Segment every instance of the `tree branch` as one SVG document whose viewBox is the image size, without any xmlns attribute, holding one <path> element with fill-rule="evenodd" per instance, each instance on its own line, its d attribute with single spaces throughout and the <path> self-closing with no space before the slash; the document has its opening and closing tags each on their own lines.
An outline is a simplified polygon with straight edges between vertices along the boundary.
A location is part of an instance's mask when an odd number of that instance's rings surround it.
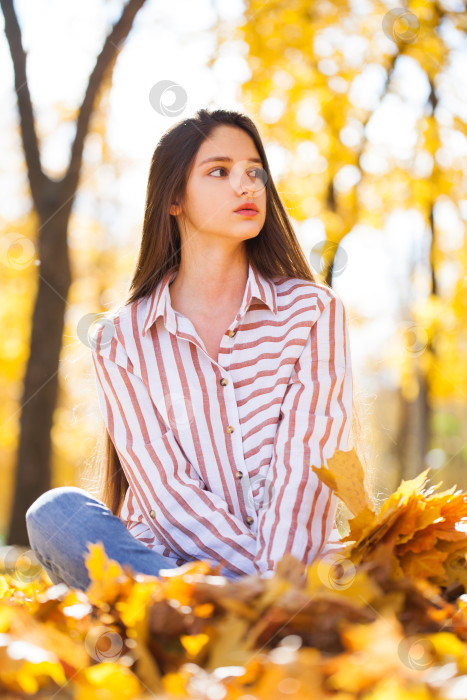
<svg viewBox="0 0 467 700">
<path fill-rule="evenodd" d="M 72 198 L 77 188 L 82 161 L 83 150 L 95 99 L 102 86 L 105 74 L 115 60 L 121 44 L 130 32 L 136 15 L 146 0 L 129 0 L 125 6 L 119 19 L 114 25 L 104 44 L 89 79 L 85 95 L 77 117 L 75 137 L 72 146 L 69 166 L 65 175 L 61 180 L 53 180 L 43 172 L 41 163 L 33 111 L 28 84 L 26 70 L 27 57 L 22 45 L 21 29 L 13 5 L 13 0 L 0 0 L 5 22 L 5 33 L 9 44 L 14 70 L 15 89 L 17 96 L 20 120 L 20 127 L 31 192 L 35 208 L 39 211 L 45 188 L 50 191 L 50 184 L 60 184 L 63 193 Z"/>
<path fill-rule="evenodd" d="M 0 0 L 5 22 L 5 34 L 9 45 L 14 71 L 14 81 L 17 98 L 20 120 L 20 129 L 32 197 L 35 205 L 40 201 L 42 189 L 45 183 L 46 177 L 42 170 L 32 104 L 26 74 L 26 56 L 22 44 L 21 31 L 13 5 L 13 0 Z"/>
<path fill-rule="evenodd" d="M 77 187 L 81 165 L 85 138 L 87 133 L 93 105 L 103 81 L 105 73 L 115 60 L 119 45 L 128 35 L 132 27 L 135 16 L 146 0 L 129 0 L 122 12 L 120 19 L 116 22 L 106 40 L 101 52 L 98 57 L 94 69 L 90 75 L 84 99 L 78 114 L 75 138 L 72 145 L 70 162 L 67 172 L 62 181 L 66 190 L 73 192 Z"/>
</svg>

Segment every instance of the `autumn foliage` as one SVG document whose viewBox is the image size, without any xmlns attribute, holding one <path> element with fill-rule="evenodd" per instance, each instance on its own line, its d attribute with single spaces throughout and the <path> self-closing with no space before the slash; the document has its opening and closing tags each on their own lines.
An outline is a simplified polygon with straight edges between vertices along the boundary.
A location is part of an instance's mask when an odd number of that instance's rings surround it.
<svg viewBox="0 0 467 700">
<path fill-rule="evenodd" d="M 320 556 L 306 570 L 291 554 L 284 557 L 271 580 L 248 576 L 232 581 L 222 577 L 209 561 L 190 562 L 159 577 L 139 575 L 107 558 L 101 544 L 90 544 L 86 563 L 92 582 L 85 593 L 62 584 L 53 585 L 43 570 L 36 577 L 26 576 L 25 562 L 17 561 L 16 570 L 0 577 L 0 689 L 4 698 L 43 697 L 89 699 L 138 698 L 220 698 L 246 700 L 274 697 L 390 700 L 467 697 L 466 531 L 467 495 L 453 488 L 438 493 L 439 484 L 427 488 L 427 470 L 411 481 L 404 481 L 376 513 L 365 489 L 363 472 L 355 451 L 337 451 L 326 467 L 314 471 L 333 489 L 352 514 L 341 551 Z"/>
</svg>

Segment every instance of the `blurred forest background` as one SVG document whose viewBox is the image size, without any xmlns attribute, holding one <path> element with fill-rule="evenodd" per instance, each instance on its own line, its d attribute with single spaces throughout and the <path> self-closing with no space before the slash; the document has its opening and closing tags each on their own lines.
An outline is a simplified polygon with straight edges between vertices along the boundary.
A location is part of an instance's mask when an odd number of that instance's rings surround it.
<svg viewBox="0 0 467 700">
<path fill-rule="evenodd" d="M 467 168 L 467 13 L 462 0 L 383 2 L 375 0 L 177 0 L 169 4 L 154 0 L 55 2 L 51 0 L 0 0 L 1 35 L 0 216 L 0 543 L 27 545 L 24 513 L 44 490 L 59 485 L 83 485 L 83 471 L 102 429 L 86 331 L 91 322 L 125 298 L 139 246 L 149 162 L 160 135 L 174 122 L 191 115 L 200 107 L 240 109 L 253 117 L 264 139 L 274 178 L 313 271 L 330 283 L 344 301 L 349 318 L 356 398 L 361 406 L 368 460 L 375 473 L 375 494 L 386 498 L 404 478 L 411 478 L 429 466 L 431 482 L 467 489 Z"/>
</svg>

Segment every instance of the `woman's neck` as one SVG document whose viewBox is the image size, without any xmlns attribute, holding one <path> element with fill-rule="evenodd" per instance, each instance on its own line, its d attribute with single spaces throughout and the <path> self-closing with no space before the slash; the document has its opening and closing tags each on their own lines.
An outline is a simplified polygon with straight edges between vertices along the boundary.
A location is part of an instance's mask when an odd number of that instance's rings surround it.
<svg viewBox="0 0 467 700">
<path fill-rule="evenodd" d="M 188 311 L 202 316 L 230 314 L 233 308 L 238 309 L 243 298 L 248 277 L 248 260 L 237 263 L 230 262 L 223 267 L 203 268 L 189 265 L 184 267 L 180 266 L 175 278 L 169 286 L 169 291 L 173 308 L 184 313 Z"/>
</svg>

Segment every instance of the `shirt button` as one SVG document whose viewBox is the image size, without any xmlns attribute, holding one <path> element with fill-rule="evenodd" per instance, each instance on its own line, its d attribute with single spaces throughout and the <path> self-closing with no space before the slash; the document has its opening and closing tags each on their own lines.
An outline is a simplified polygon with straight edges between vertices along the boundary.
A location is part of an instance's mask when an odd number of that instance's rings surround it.
<svg viewBox="0 0 467 700">
<path fill-rule="evenodd" d="M 234 431 L 234 427 L 232 426 L 228 426 L 226 429 L 228 433 L 233 433 Z"/>
<path fill-rule="evenodd" d="M 152 519 L 153 517 L 153 520 L 156 516 L 156 514 L 154 510 L 151 510 L 149 514 Z"/>
<path fill-rule="evenodd" d="M 228 380 L 226 378 L 222 378 L 220 379 L 220 383 L 222 386 L 226 386 L 228 384 Z"/>
<path fill-rule="evenodd" d="M 241 479 L 243 476 L 243 472 L 239 471 L 237 471 L 235 475 L 235 476 L 237 479 Z"/>
<path fill-rule="evenodd" d="M 248 524 L 252 524 L 254 522 L 254 518 L 252 516 L 248 516 L 246 519 L 246 521 Z"/>
<path fill-rule="evenodd" d="M 230 336 L 228 337 L 232 337 L 236 334 L 237 330 L 235 329 L 231 329 L 227 331 L 227 334 Z"/>
</svg>

